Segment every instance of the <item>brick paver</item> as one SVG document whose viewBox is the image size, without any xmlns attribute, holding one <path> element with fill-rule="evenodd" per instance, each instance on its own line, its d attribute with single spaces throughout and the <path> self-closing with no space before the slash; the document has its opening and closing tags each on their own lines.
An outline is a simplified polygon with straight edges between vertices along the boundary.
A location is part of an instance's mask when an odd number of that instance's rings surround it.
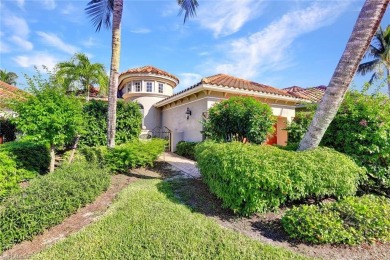
<svg viewBox="0 0 390 260">
<path fill-rule="evenodd" d="M 181 171 L 186 175 L 189 177 L 194 178 L 201 178 L 200 172 L 196 166 L 196 162 L 178 155 L 170 152 L 165 152 L 159 156 L 159 160 L 167 162 Z"/>
</svg>

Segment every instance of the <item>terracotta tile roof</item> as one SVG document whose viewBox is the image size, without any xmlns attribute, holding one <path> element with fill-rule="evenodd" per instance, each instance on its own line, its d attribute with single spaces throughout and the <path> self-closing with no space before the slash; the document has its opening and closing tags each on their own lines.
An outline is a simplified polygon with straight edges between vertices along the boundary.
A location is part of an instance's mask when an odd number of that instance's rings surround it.
<svg viewBox="0 0 390 260">
<path fill-rule="evenodd" d="M 317 102 L 321 101 L 326 89 L 326 86 L 321 85 L 321 86 L 314 87 L 310 88 L 303 88 L 295 86 L 283 89 L 286 91 L 290 94 L 300 98 L 308 99 L 313 102 Z"/>
<path fill-rule="evenodd" d="M 126 71 L 121 73 L 120 76 L 126 74 L 131 74 L 148 73 L 159 75 L 166 76 L 171 78 L 179 82 L 179 79 L 173 75 L 167 72 L 152 66 L 145 66 L 143 67 L 130 69 Z"/>
<path fill-rule="evenodd" d="M 15 98 L 23 98 L 27 93 L 14 86 L 11 85 L 5 82 L 0 80 L 0 100 L 5 100 Z"/>
</svg>

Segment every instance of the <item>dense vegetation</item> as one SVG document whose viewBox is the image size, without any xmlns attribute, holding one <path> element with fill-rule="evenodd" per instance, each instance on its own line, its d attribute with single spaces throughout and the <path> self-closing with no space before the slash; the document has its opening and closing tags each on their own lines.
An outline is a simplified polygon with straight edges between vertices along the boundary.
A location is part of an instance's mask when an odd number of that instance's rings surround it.
<svg viewBox="0 0 390 260">
<path fill-rule="evenodd" d="M 84 110 L 85 134 L 80 137 L 80 146 L 88 146 L 90 147 L 106 145 L 107 125 L 107 116 L 108 106 L 107 102 L 92 100 L 84 105 L 83 112 Z M 117 105 L 116 138 L 116 144 L 122 144 L 138 138 L 141 130 L 142 115 L 140 113 L 138 104 L 134 102 L 118 102 Z"/>
<path fill-rule="evenodd" d="M 327 196 L 342 197 L 355 194 L 358 183 L 363 175 L 363 170 L 359 167 L 348 157 L 331 149 L 323 148 L 301 152 L 287 151 L 271 146 L 246 145 L 238 142 L 220 144 L 211 142 L 204 142 L 196 146 L 196 153 L 197 163 L 202 175 L 203 180 L 209 187 L 211 191 L 223 200 L 223 205 L 240 214 L 247 215 L 257 212 L 263 212 L 275 209 L 285 202 L 309 198 L 319 199 Z"/>
<path fill-rule="evenodd" d="M 12 123 L 10 119 L 6 118 L 0 117 L 0 137 L 4 137 L 3 142 L 7 142 L 14 141 L 16 138 L 16 128 L 15 124 Z"/>
<path fill-rule="evenodd" d="M 177 149 L 176 152 L 177 154 L 192 160 L 195 160 L 195 149 L 196 145 L 200 142 L 191 142 L 181 141 L 177 144 L 176 149 Z"/>
<path fill-rule="evenodd" d="M 365 242 L 386 242 L 390 241 L 390 220 L 388 217 L 390 214 L 390 200 L 383 197 L 376 197 L 372 195 L 367 195 L 362 197 L 349 197 L 334 203 L 327 203 L 319 205 L 305 205 L 289 210 L 282 219 L 282 223 L 284 228 L 290 237 L 317 244 L 327 243 L 336 244 L 342 243 L 351 245 L 358 244 Z"/>
<path fill-rule="evenodd" d="M 212 140 L 225 142 L 230 141 L 237 141 L 244 142 L 248 141 L 252 143 L 259 144 L 263 143 L 267 138 L 268 134 L 272 132 L 275 121 L 270 106 L 262 103 L 251 97 L 233 97 L 215 104 L 209 111 L 208 118 L 204 125 L 204 134 Z"/>
<path fill-rule="evenodd" d="M 68 216 L 75 212 L 81 207 L 91 202 L 103 191 L 108 187 L 110 180 L 106 170 L 97 167 L 89 163 L 73 163 L 75 164 L 65 166 L 55 171 L 55 173 L 39 177 L 30 181 L 30 185 L 25 189 L 5 199 L 0 205 L 0 252 L 10 247 L 14 244 L 29 239 L 50 227 L 60 223 Z"/>
</svg>

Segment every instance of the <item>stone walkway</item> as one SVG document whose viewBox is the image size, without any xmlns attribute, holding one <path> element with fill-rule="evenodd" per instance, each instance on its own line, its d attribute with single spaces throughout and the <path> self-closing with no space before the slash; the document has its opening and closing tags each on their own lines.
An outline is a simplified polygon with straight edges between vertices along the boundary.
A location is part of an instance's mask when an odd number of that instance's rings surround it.
<svg viewBox="0 0 390 260">
<path fill-rule="evenodd" d="M 167 162 L 168 163 L 183 172 L 186 177 L 198 179 L 201 178 L 200 172 L 196 166 L 196 162 L 178 155 L 174 153 L 168 152 L 164 152 L 163 154 L 159 156 L 158 160 Z"/>
</svg>

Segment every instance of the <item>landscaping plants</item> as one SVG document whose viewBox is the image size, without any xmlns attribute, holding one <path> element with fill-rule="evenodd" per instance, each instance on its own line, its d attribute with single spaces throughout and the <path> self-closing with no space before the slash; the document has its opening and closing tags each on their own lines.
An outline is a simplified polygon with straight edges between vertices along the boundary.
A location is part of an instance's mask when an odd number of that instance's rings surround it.
<svg viewBox="0 0 390 260">
<path fill-rule="evenodd" d="M 271 146 L 265 146 L 249 145 L 236 142 L 221 144 L 207 141 L 197 145 L 196 150 L 197 163 L 204 181 L 209 187 L 212 193 L 223 200 L 223 206 L 231 209 L 236 213 L 247 215 L 257 212 L 263 212 L 276 209 L 285 202 L 310 198 L 319 199 L 330 196 L 341 197 L 355 194 L 359 181 L 364 175 L 364 170 L 358 166 L 347 156 L 328 148 L 319 148 L 303 152 L 287 151 Z"/>
<path fill-rule="evenodd" d="M 32 180 L 27 188 L 5 199 L 0 205 L 0 252 L 10 247 L 14 244 L 32 238 L 33 236 L 42 232 L 46 229 L 57 224 L 86 204 L 91 202 L 108 187 L 110 181 L 110 177 L 105 170 L 88 163 L 75 163 L 63 167 L 57 170 L 52 174 L 39 177 Z"/>
<path fill-rule="evenodd" d="M 196 145 L 200 142 L 191 142 L 181 141 L 177 144 L 176 149 L 176 153 L 181 156 L 185 157 L 192 160 L 195 160 L 195 149 Z"/>
<path fill-rule="evenodd" d="M 386 242 L 390 241 L 390 200 L 383 197 L 378 197 L 371 195 L 366 195 L 362 197 L 349 197 L 334 203 L 326 203 L 318 205 L 305 205 L 294 208 L 286 212 L 282 219 L 282 223 L 283 227 L 290 237 L 312 243 L 319 244 L 327 243 L 336 244 L 347 244 L 351 245 L 360 244 L 364 242 Z"/>
</svg>

